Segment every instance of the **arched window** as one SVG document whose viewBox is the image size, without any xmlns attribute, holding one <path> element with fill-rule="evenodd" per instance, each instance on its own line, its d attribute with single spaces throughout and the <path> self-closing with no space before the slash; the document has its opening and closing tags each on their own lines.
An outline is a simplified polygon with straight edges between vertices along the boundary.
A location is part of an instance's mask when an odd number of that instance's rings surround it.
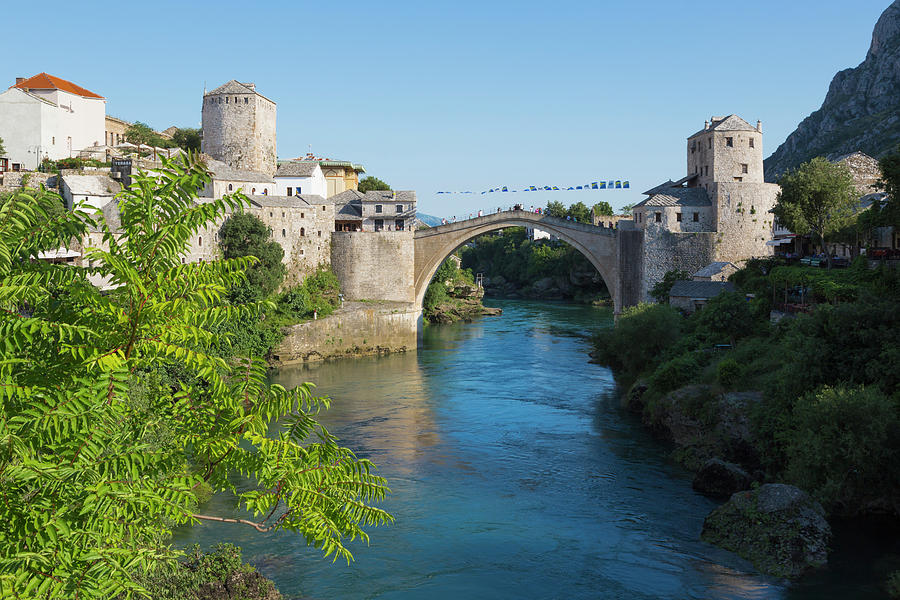
<svg viewBox="0 0 900 600">
<path fill-rule="evenodd" d="M 232 191 L 233 190 L 233 186 L 230 182 L 228 185 L 228 191 Z"/>
<path fill-rule="evenodd" d="M 248 97 L 244 97 L 244 104 L 248 104 L 249 100 L 249 98 Z"/>
<path fill-rule="evenodd" d="M 202 236 L 199 236 L 198 239 L 198 246 L 202 246 Z"/>
<path fill-rule="evenodd" d="M 282 236 L 283 238 L 286 237 L 286 230 L 284 229 L 282 229 Z"/>
<path fill-rule="evenodd" d="M 303 237 L 305 236 L 305 228 L 302 228 L 301 226 L 300 232 L 300 236 Z"/>
<path fill-rule="evenodd" d="M 255 195 L 256 193 L 256 188 L 254 188 L 256 187 L 252 188 L 252 192 L 251 193 Z"/>
<path fill-rule="evenodd" d="M 263 195 L 267 195 L 267 188 L 264 188 L 263 193 Z"/>
</svg>

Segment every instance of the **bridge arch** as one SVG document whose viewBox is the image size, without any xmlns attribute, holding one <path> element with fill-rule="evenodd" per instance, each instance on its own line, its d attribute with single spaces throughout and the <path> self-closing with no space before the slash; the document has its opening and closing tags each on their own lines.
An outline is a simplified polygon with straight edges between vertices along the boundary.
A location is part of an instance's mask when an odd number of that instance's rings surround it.
<svg viewBox="0 0 900 600">
<path fill-rule="evenodd" d="M 617 231 L 525 211 L 518 210 L 501 212 L 459 222 L 417 231 L 414 236 L 415 252 L 415 305 L 421 310 L 426 290 L 438 268 L 455 250 L 473 238 L 503 228 L 519 226 L 539 229 L 548 232 L 574 247 L 586 257 L 599 273 L 610 293 L 616 314 L 621 310 L 619 294 L 620 276 L 617 261 Z"/>
</svg>

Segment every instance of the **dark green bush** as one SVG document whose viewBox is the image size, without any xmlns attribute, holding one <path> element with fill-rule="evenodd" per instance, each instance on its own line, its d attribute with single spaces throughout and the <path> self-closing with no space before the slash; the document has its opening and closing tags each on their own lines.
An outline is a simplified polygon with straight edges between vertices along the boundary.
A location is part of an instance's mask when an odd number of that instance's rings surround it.
<svg viewBox="0 0 900 600">
<path fill-rule="evenodd" d="M 885 395 L 873 387 L 826 387 L 817 392 L 805 394 L 795 405 L 791 427 L 782 432 L 786 442 L 787 463 L 785 473 L 788 480 L 815 495 L 828 509 L 839 512 L 864 506 L 866 502 L 894 498 L 900 491 L 900 402 Z"/>
<path fill-rule="evenodd" d="M 725 388 L 732 388 L 740 380 L 742 372 L 741 368 L 737 361 L 731 358 L 726 358 L 719 362 L 716 368 L 716 374 L 718 382 Z"/>
<path fill-rule="evenodd" d="M 697 381 L 698 376 L 705 362 L 702 357 L 695 353 L 683 355 L 661 364 L 654 372 L 650 380 L 652 392 L 661 395 Z"/>
<path fill-rule="evenodd" d="M 683 320 L 678 311 L 668 305 L 652 304 L 641 304 L 624 310 L 614 328 L 599 332 L 593 339 L 595 350 L 595 357 L 602 363 L 608 365 L 619 372 L 630 381 L 642 372 L 649 371 L 659 363 L 665 350 L 679 339 Z"/>
</svg>

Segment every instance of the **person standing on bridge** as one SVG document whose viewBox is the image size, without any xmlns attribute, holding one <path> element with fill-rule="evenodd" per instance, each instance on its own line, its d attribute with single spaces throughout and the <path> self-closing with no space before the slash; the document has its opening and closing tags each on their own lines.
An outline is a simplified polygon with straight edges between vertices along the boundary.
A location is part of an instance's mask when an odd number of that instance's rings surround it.
<svg viewBox="0 0 900 600">
<path fill-rule="evenodd" d="M 483 216 L 483 212 L 480 208 L 477 214 L 478 217 L 482 217 Z"/>
</svg>

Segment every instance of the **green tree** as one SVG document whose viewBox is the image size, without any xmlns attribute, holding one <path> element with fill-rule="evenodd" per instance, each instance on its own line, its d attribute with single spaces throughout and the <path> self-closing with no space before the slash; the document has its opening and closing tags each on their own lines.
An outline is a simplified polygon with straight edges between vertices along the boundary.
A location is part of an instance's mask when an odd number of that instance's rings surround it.
<svg viewBox="0 0 900 600">
<path fill-rule="evenodd" d="M 828 268 L 831 269 L 831 257 L 827 249 L 827 239 L 846 224 L 853 214 L 857 197 L 854 189 L 852 177 L 846 165 L 839 163 L 832 163 L 822 158 L 815 158 L 784 174 L 778 182 L 781 187 L 773 213 L 790 230 L 799 234 L 809 234 L 819 241 L 823 250 L 827 255 Z"/>
<path fill-rule="evenodd" d="M 6 153 L 3 140 L 4 139 L 0 138 L 0 157 L 5 157 Z"/>
<path fill-rule="evenodd" d="M 602 201 L 597 203 L 593 207 L 593 214 L 597 216 L 612 216 L 615 214 L 613 208 L 608 202 Z"/>
<path fill-rule="evenodd" d="M 895 226 L 900 226 L 900 146 L 896 151 L 884 157 L 878 162 L 882 175 L 879 184 L 880 188 L 888 194 L 888 199 L 879 206 L 879 224 Z"/>
<path fill-rule="evenodd" d="M 630 214 L 636 205 L 636 203 L 631 203 L 623 206 L 619 214 Z"/>
<path fill-rule="evenodd" d="M 579 201 L 571 205 L 568 209 L 567 214 L 574 220 L 583 223 L 591 224 L 592 222 L 591 213 L 589 208 L 584 203 Z"/>
<path fill-rule="evenodd" d="M 171 141 L 178 147 L 186 151 L 195 151 L 199 152 L 201 148 L 202 134 L 201 129 L 193 128 L 179 128 L 173 133 Z"/>
<path fill-rule="evenodd" d="M 690 280 L 691 274 L 683 270 L 678 269 L 668 271 L 664 274 L 663 279 L 655 284 L 649 293 L 657 303 L 664 304 L 668 304 L 669 298 L 669 294 L 676 281 L 683 280 Z"/>
<path fill-rule="evenodd" d="M 566 207 L 561 202 L 555 201 L 549 201 L 546 207 L 545 214 L 554 217 L 565 219 L 568 214 Z"/>
<path fill-rule="evenodd" d="M 228 289 L 242 280 L 252 257 L 182 265 L 181 257 L 198 231 L 247 202 L 237 195 L 197 204 L 196 193 L 209 179 L 196 155 L 183 160 L 165 162 L 156 174 L 137 173 L 134 185 L 120 193 L 120 224 L 115 231 L 102 215 L 96 216 L 107 250 L 87 249 L 92 271 L 116 287 L 106 294 L 87 282 L 88 269 L 34 260 L 38 253 L 86 233 L 89 217 L 75 209 L 48 225 L 45 204 L 60 201 L 50 192 L 20 193 L 0 207 L 0 494 L 0 598 L 111 598 L 144 594 L 133 574 L 152 574 L 177 556 L 168 541 L 173 527 L 209 519 L 266 531 L 293 531 L 326 554 L 351 558 L 346 542 L 367 536 L 364 527 L 390 522 L 390 515 L 371 505 L 388 493 L 383 479 L 372 474 L 372 463 L 357 458 L 314 419 L 329 401 L 313 397 L 309 383 L 290 390 L 268 383 L 265 363 L 253 358 L 229 363 L 213 355 L 219 340 L 207 328 L 242 313 L 258 313 L 260 306 L 233 306 L 222 302 Z M 215 490 L 230 490 L 248 513 L 247 519 L 224 519 L 197 513 L 194 491 L 205 483 Z M 131 392 L 137 378 L 149 386 L 138 402 Z M 162 370 L 178 376 L 147 377 Z M 232 482 L 237 474 L 243 477 L 240 490 Z"/>
<path fill-rule="evenodd" d="M 126 128 L 125 137 L 128 142 L 133 144 L 144 145 L 159 147 L 166 147 L 170 145 L 169 141 L 164 139 L 148 125 L 137 120 L 136 122 Z"/>
<path fill-rule="evenodd" d="M 232 290 L 230 297 L 234 302 L 250 302 L 262 300 L 274 292 L 282 283 L 286 271 L 282 261 L 284 254 L 283 248 L 276 242 L 272 240 L 272 230 L 257 217 L 240 211 L 228 218 L 221 228 L 219 242 L 225 259 L 253 256 L 258 260 L 247 270 L 246 279 Z"/>
<path fill-rule="evenodd" d="M 385 182 L 373 176 L 368 176 L 359 182 L 358 191 L 364 193 L 368 191 L 378 191 L 380 190 L 387 191 L 391 190 L 390 186 Z"/>
</svg>

